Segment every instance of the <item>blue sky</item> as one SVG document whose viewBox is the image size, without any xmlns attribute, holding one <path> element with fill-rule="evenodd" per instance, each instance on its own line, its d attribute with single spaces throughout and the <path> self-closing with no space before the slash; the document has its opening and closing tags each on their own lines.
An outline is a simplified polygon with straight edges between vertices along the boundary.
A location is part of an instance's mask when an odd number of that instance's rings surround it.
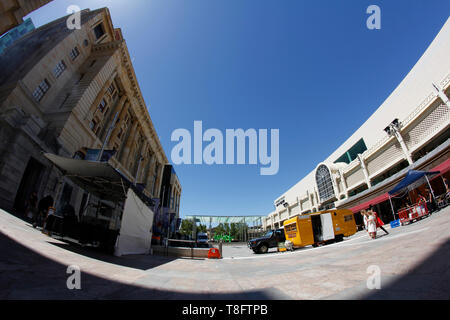
<svg viewBox="0 0 450 320">
<path fill-rule="evenodd" d="M 179 165 L 175 167 L 182 185 L 181 214 L 236 215 L 266 215 L 273 210 L 273 201 L 311 171 L 359 128 L 383 102 L 413 67 L 449 17 L 450 1 L 426 0 L 367 1 L 361 0 L 336 1 L 314 0 L 190 0 L 109 0 L 57 0 L 29 15 L 38 26 L 65 15 L 67 7 L 71 5 L 93 9 L 106 6 L 110 8 L 114 26 L 122 28 L 140 85 L 152 119 L 168 158 L 175 143 L 171 141 L 171 134 L 175 129 L 184 128 L 193 132 L 194 120 L 202 120 L 204 128 L 216 128 L 225 133 L 225 129 L 280 129 L 280 167 L 278 175 L 261 177 L 258 165 L 238 166 Z M 381 8 L 382 30 L 370 30 L 366 28 L 367 6 L 377 4 Z"/>
</svg>

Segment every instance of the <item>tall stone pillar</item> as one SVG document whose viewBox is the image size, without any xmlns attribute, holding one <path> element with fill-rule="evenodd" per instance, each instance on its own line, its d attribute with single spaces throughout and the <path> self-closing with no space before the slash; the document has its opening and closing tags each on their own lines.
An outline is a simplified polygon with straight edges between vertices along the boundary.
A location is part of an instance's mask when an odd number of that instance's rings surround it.
<svg viewBox="0 0 450 320">
<path fill-rule="evenodd" d="M 394 129 L 394 134 L 400 144 L 406 158 L 410 166 L 413 162 L 411 154 L 404 141 L 399 129 L 395 128 Z"/>
<path fill-rule="evenodd" d="M 155 196 L 153 193 L 153 184 L 154 172 L 155 158 L 154 154 L 151 154 L 147 168 L 148 168 L 148 172 L 146 176 L 147 180 L 147 188 L 148 190 L 152 195 L 154 198 Z"/>
<path fill-rule="evenodd" d="M 124 156 L 128 156 L 131 148 L 138 125 L 137 119 L 133 121 L 135 122 L 128 128 L 127 133 L 123 141 L 122 146 L 119 153 L 118 160 L 124 165 L 123 161 L 126 157 Z"/>
<path fill-rule="evenodd" d="M 369 189 L 370 187 L 371 189 L 371 182 L 369 176 L 369 175 L 366 164 L 365 163 L 364 159 L 361 154 L 358 154 L 357 156 L 362 168 L 366 183 Z"/>
<path fill-rule="evenodd" d="M 437 92 L 439 97 L 443 102 L 445 104 L 450 108 L 450 100 L 447 96 L 443 90 L 433 83 L 433 87 L 435 88 Z"/>
</svg>

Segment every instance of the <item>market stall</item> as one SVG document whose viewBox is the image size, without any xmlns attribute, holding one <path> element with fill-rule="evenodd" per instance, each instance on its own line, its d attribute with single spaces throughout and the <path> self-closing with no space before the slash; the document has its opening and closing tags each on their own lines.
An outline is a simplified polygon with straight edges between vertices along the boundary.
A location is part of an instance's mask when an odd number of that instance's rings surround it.
<svg viewBox="0 0 450 320">
<path fill-rule="evenodd" d="M 440 173 L 439 171 L 428 172 L 422 171 L 410 170 L 402 181 L 388 193 L 391 206 L 393 213 L 395 212 L 392 202 L 392 198 L 399 198 L 408 197 L 409 204 L 398 210 L 398 219 L 400 224 L 403 225 L 408 224 L 425 217 L 430 214 L 426 201 L 419 201 L 415 203 L 412 200 L 410 196 L 410 192 L 415 189 L 426 183 L 428 186 L 433 198 L 435 197 L 433 190 L 429 181 L 429 177 L 433 176 Z"/>
<path fill-rule="evenodd" d="M 429 211 L 425 202 L 421 204 L 418 204 L 413 206 L 404 208 L 399 210 L 398 212 L 399 218 L 401 225 L 412 223 L 413 221 L 421 219 L 429 215 Z"/>
</svg>

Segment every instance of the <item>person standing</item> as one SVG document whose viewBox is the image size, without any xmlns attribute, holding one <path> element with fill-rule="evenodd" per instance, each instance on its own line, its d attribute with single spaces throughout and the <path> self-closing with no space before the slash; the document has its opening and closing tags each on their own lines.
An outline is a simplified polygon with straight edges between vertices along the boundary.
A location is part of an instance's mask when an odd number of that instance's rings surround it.
<svg viewBox="0 0 450 320">
<path fill-rule="evenodd" d="M 33 222 L 37 213 L 37 205 L 38 199 L 37 194 L 36 192 L 32 192 L 29 199 L 27 203 L 27 206 L 25 211 L 27 220 Z"/>
<path fill-rule="evenodd" d="M 36 226 L 43 227 L 44 223 L 47 217 L 48 209 L 52 206 L 54 201 L 52 197 L 49 195 L 39 201 L 38 206 L 38 212 L 36 216 L 36 218 L 33 223 L 33 227 L 38 227 Z"/>
<path fill-rule="evenodd" d="M 361 216 L 362 214 L 364 226 L 366 231 L 368 230 L 368 226 L 367 221 L 368 217 L 367 212 L 365 209 L 361 211 Z"/>
<path fill-rule="evenodd" d="M 448 180 L 445 176 L 443 179 L 446 190 L 446 194 L 450 193 L 450 185 Z"/>
<path fill-rule="evenodd" d="M 426 204 L 427 201 L 426 200 L 425 196 L 423 196 L 423 194 L 419 192 L 418 195 L 418 205 L 425 204 Z"/>
<path fill-rule="evenodd" d="M 384 224 L 384 223 L 381 219 L 377 213 L 377 212 L 374 211 L 372 205 L 369 210 L 371 212 L 372 212 L 376 220 L 376 227 L 382 229 L 388 236 L 389 232 L 383 228 Z"/>
<path fill-rule="evenodd" d="M 376 218 L 372 210 L 367 213 L 367 220 L 368 230 L 369 235 L 372 239 L 376 239 L 376 233 L 377 227 L 376 222 Z"/>
<path fill-rule="evenodd" d="M 427 188 L 425 190 L 427 194 L 426 199 L 427 197 L 427 199 L 426 203 L 429 214 L 430 214 L 435 211 L 436 211 L 437 205 L 436 207 L 435 201 L 433 195 L 430 190 L 431 189 Z"/>
</svg>

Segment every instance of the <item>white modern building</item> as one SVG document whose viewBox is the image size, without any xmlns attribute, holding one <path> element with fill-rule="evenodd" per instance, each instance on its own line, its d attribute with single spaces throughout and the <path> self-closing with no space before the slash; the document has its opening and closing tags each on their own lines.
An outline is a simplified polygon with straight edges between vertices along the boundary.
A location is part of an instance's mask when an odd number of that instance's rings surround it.
<svg viewBox="0 0 450 320">
<path fill-rule="evenodd" d="M 408 170 L 429 170 L 439 168 L 442 175 L 449 175 L 450 101 L 450 18 L 417 63 L 400 84 L 377 110 L 354 134 L 304 178 L 274 201 L 275 211 L 268 215 L 264 222 L 265 229 L 272 229 L 282 226 L 283 221 L 295 216 L 330 208 L 349 208 L 355 213 L 370 204 L 378 206 L 378 211 L 384 212 L 385 220 L 389 218 L 389 210 L 384 207 L 388 191 L 405 176 Z M 442 180 L 435 179 L 434 183 L 438 193 L 443 187 Z"/>
</svg>

